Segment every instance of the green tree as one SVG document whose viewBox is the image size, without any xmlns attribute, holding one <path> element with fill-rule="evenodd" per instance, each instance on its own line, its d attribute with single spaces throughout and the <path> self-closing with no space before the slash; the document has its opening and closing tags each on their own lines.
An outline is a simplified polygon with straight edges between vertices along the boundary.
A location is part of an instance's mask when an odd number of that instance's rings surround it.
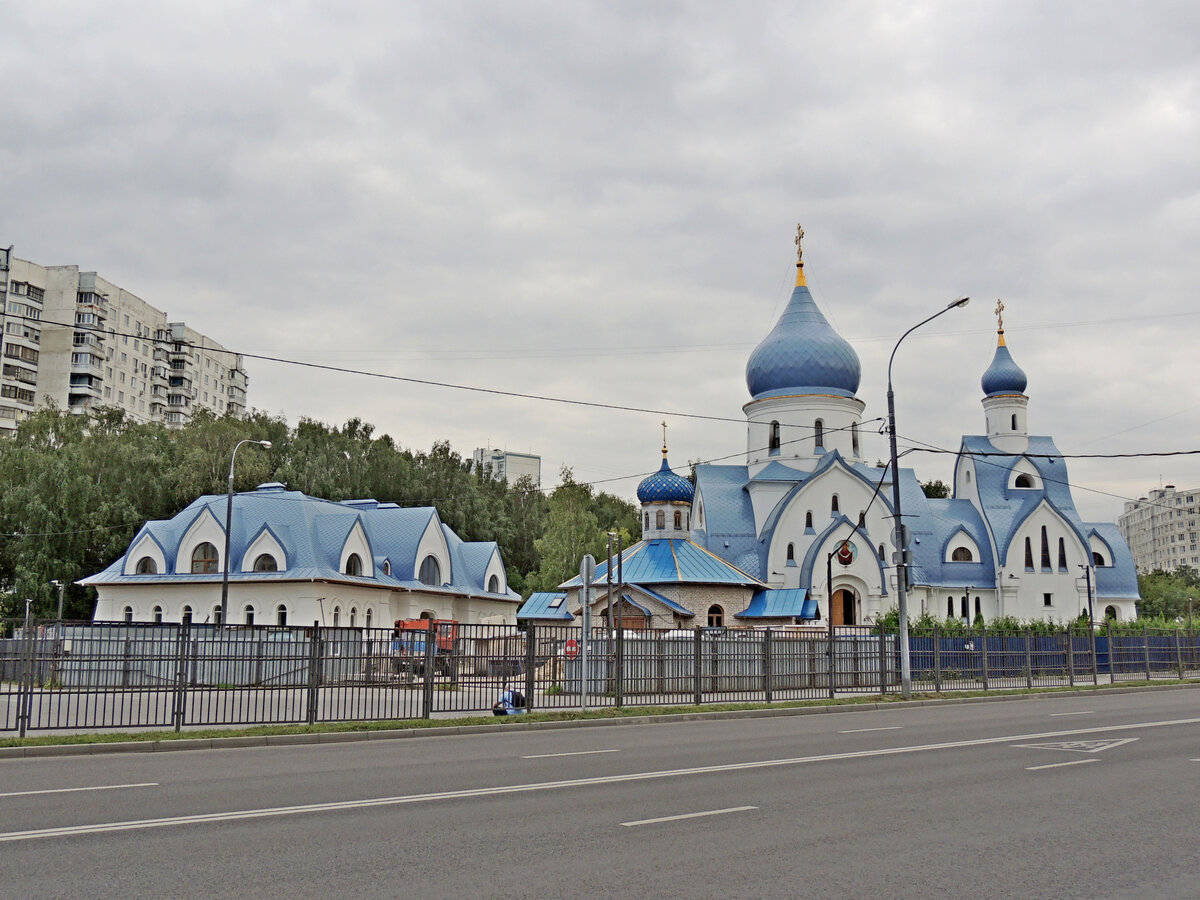
<svg viewBox="0 0 1200 900">
<path fill-rule="evenodd" d="M 922 490 L 927 498 L 935 498 L 944 499 L 950 497 L 950 489 L 941 479 L 921 483 Z"/>
<path fill-rule="evenodd" d="M 548 499 L 548 513 L 543 535 L 534 542 L 540 558 L 540 565 L 536 577 L 530 579 L 535 590 L 551 590 L 578 573 L 581 558 L 588 553 L 599 556 L 607 542 L 594 510 L 591 486 L 574 482 L 572 470 L 564 465 L 560 473 L 560 482 Z"/>
</svg>

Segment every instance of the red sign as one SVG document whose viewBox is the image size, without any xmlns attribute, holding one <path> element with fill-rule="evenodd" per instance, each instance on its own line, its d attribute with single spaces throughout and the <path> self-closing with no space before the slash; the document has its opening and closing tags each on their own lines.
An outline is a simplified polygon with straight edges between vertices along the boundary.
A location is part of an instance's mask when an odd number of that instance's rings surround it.
<svg viewBox="0 0 1200 900">
<path fill-rule="evenodd" d="M 578 642 L 573 638 L 567 640 L 564 650 L 565 656 L 570 659 L 574 659 L 578 656 L 579 650 Z"/>
</svg>

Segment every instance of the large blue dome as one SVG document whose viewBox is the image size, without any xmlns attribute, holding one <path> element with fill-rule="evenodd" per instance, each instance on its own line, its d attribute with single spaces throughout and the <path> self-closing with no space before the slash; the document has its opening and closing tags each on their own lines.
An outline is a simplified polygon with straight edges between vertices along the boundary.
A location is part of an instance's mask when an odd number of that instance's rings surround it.
<svg viewBox="0 0 1200 900">
<path fill-rule="evenodd" d="M 1002 330 L 999 335 L 997 348 L 992 362 L 981 378 L 981 388 L 986 396 L 1006 394 L 1023 394 L 1027 385 L 1027 377 L 1023 370 L 1015 363 L 1006 345 Z"/>
<path fill-rule="evenodd" d="M 692 503 L 695 489 L 689 480 L 672 472 L 665 455 L 659 471 L 642 480 L 637 489 L 638 500 L 642 503 L 665 502 L 679 502 Z"/>
<path fill-rule="evenodd" d="M 851 397 L 855 396 L 861 380 L 860 360 L 852 347 L 832 328 L 816 305 L 806 284 L 797 284 L 787 307 L 771 332 L 750 355 L 746 369 L 747 386 L 755 400 L 774 394 L 801 393 L 823 393 Z"/>
</svg>

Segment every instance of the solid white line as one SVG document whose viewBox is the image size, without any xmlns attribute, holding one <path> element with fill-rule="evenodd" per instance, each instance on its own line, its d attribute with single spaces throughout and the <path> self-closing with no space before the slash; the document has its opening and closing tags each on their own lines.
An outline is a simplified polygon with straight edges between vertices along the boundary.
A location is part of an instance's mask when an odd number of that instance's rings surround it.
<svg viewBox="0 0 1200 900">
<path fill-rule="evenodd" d="M 158 786 L 158 783 L 133 783 L 126 784 L 69 788 L 50 789 L 0 793 L 0 798 L 22 796 L 50 794 L 76 792 L 109 790 Z"/>
<path fill-rule="evenodd" d="M 1026 767 L 1026 771 L 1036 771 L 1045 769 L 1049 769 L 1074 765 L 1098 762 L 1101 760 L 1094 759 L 1075 760 L 1053 764 L 1042 765 L 1038 766 Z"/>
<path fill-rule="evenodd" d="M 729 808 L 684 814 L 620 823 L 623 827 L 629 827 L 691 819 L 759 809 L 755 806 L 741 806 L 739 807 Z"/>
<path fill-rule="evenodd" d="M 594 750 L 554 753 L 522 756 L 521 759 L 535 759 L 572 756 L 611 753 L 620 752 L 620 749 L 603 749 L 599 750 Z"/>
<path fill-rule="evenodd" d="M 0 833 L 0 842 L 135 830 L 181 825 L 255 819 L 290 815 L 403 805 L 434 801 L 495 796 L 598 785 L 625 783 L 698 775 L 774 768 L 820 762 L 838 761 L 1038 740 L 1087 734 L 1200 724 L 1200 717 L 1098 727 L 964 740 L 837 753 L 816 756 L 787 758 L 571 779 L 558 781 L 508 785 L 359 800 L 149 819 Z"/>
<path fill-rule="evenodd" d="M 1093 711 L 1074 711 L 1072 712 L 1066 712 L 1050 714 L 1049 713 L 1050 717 L 1056 717 L 1080 715 L 1093 714 Z"/>
<path fill-rule="evenodd" d="M 837 732 L 840 734 L 848 734 L 893 730 L 900 730 L 904 726 L 888 726 L 886 727 L 880 727 L 844 730 Z"/>
</svg>

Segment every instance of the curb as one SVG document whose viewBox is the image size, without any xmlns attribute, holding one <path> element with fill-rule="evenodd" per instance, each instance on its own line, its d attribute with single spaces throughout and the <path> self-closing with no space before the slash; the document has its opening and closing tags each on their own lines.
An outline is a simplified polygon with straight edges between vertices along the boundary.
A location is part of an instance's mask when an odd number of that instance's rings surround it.
<svg viewBox="0 0 1200 900">
<path fill-rule="evenodd" d="M 113 754 L 272 747 L 491 734 L 503 732 L 571 729 L 593 727 L 637 726 L 749 718 L 766 718 L 850 713 L 917 707 L 1046 700 L 1087 692 L 1122 694 L 1167 690 L 1200 689 L 1197 683 L 1119 687 L 1078 685 L 1070 689 L 1034 694 L 1020 694 L 972 697 L 926 698 L 916 700 L 837 704 L 807 707 L 787 707 L 688 713 L 539 722 L 523 722 L 382 730 L 201 738 L 185 738 L 166 740 L 0 747 L 0 760 Z"/>
</svg>

